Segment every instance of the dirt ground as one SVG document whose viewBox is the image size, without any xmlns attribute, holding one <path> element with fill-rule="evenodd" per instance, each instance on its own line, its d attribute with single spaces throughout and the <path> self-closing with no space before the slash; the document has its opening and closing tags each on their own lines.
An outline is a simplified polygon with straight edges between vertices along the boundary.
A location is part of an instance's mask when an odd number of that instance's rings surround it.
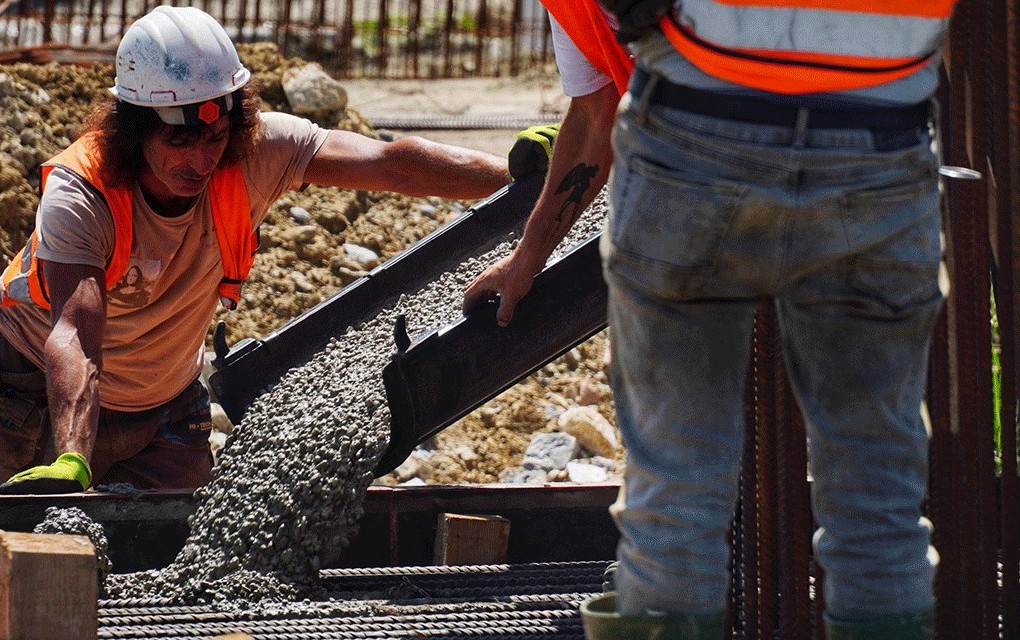
<svg viewBox="0 0 1020 640">
<path fill-rule="evenodd" d="M 266 335 L 437 228 L 472 203 L 311 186 L 303 192 L 290 192 L 274 204 L 262 229 L 263 246 L 244 291 L 241 309 L 225 319 L 228 342 Z M 518 464 L 533 434 L 556 429 L 555 415 L 571 405 L 593 405 L 614 424 L 614 413 L 603 364 L 604 333 L 549 365 L 436 436 L 437 453 L 417 475 L 428 484 L 454 484 L 499 481 L 504 471 Z M 0 66 L 0 268 L 22 247 L 33 226 L 38 197 L 38 165 L 70 142 L 93 101 L 113 82 L 112 67 L 25 64 Z M 513 144 L 518 128 L 381 130 L 372 125 L 372 119 L 438 116 L 454 120 L 515 117 L 536 123 L 557 121 L 567 104 L 553 71 L 512 79 L 383 82 L 368 80 L 346 82 L 348 109 L 316 119 L 323 126 L 355 130 L 370 136 L 391 137 L 416 134 L 435 140 L 505 154 Z M 283 59 L 272 45 L 240 46 L 241 59 L 253 72 L 268 110 L 291 111 L 280 82 L 283 70 L 305 64 L 301 59 Z M 341 248 L 344 243 L 370 249 L 380 258 L 367 264 L 348 257 Z M 312 223 L 298 219 L 300 208 L 310 214 Z M 392 475 L 382 481 L 396 483 Z"/>
</svg>

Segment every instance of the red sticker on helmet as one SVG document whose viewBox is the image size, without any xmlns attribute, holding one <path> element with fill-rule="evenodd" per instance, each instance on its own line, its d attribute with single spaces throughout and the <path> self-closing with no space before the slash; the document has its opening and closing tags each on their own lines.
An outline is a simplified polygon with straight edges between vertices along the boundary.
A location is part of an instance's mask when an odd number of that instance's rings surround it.
<svg viewBox="0 0 1020 640">
<path fill-rule="evenodd" d="M 204 103 L 199 107 L 197 112 L 198 118 L 208 125 L 210 125 L 220 117 L 220 106 L 211 100 Z"/>
</svg>

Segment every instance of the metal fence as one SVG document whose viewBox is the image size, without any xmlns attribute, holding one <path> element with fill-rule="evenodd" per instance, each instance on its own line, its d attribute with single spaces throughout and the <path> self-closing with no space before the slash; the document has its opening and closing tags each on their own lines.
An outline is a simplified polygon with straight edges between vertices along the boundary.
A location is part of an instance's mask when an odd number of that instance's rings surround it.
<svg viewBox="0 0 1020 640">
<path fill-rule="evenodd" d="M 217 18 L 236 42 L 275 42 L 285 56 L 297 56 L 320 63 L 337 78 L 432 78 L 514 76 L 531 68 L 549 65 L 553 60 L 547 15 L 537 0 L 202 0 L 183 3 L 199 7 Z M 129 23 L 161 3 L 147 0 L 8 0 L 0 3 L 0 51 L 47 45 L 113 50 Z"/>
</svg>

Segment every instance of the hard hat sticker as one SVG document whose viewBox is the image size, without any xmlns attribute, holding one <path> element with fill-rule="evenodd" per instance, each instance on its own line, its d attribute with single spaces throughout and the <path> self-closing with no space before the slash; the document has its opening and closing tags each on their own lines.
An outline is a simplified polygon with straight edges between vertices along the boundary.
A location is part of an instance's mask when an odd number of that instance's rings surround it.
<svg viewBox="0 0 1020 640">
<path fill-rule="evenodd" d="M 198 109 L 197 118 L 209 125 L 210 125 L 220 117 L 220 105 L 215 102 L 210 100 L 202 104 Z"/>
</svg>

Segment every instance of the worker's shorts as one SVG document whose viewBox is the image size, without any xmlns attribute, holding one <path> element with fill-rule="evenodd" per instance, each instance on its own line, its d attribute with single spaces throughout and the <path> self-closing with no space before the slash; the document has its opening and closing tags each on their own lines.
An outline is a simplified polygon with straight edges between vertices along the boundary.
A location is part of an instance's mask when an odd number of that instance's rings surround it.
<svg viewBox="0 0 1020 640">
<path fill-rule="evenodd" d="M 128 482 L 138 489 L 174 488 L 193 488 L 206 484 L 211 478 L 212 459 L 208 441 L 212 424 L 208 392 L 197 379 L 173 399 L 159 406 L 140 412 L 125 412 L 101 408 L 96 442 L 90 461 L 94 486 Z M 54 449 L 48 414 L 44 373 L 0 336 L 0 482 L 29 467 L 52 462 L 58 454 Z"/>
</svg>

